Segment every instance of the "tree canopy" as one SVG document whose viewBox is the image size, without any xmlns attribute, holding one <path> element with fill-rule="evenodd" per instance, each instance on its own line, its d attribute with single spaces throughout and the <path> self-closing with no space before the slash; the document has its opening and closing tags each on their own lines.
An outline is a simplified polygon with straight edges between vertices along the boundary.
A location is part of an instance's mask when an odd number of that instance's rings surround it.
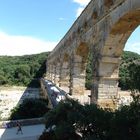
<svg viewBox="0 0 140 140">
<path fill-rule="evenodd" d="M 119 70 L 119 76 L 120 78 L 119 83 L 119 87 L 123 90 L 130 90 L 134 89 L 139 90 L 140 88 L 140 83 L 139 85 L 140 81 L 140 55 L 136 54 L 137 53 L 127 52 L 127 51 L 123 53 L 122 58 L 122 59 Z"/>
<path fill-rule="evenodd" d="M 8 56 L 0 56 L 0 85 L 7 85 L 32 86 L 36 87 L 39 85 L 38 82 L 38 78 L 42 77 L 43 75 L 46 71 L 46 63 L 47 57 L 49 53 L 45 52 L 47 53 L 35 54 L 35 55 L 15 56 L 14 57 Z M 121 62 L 119 70 L 119 76 L 120 78 L 119 83 L 119 87 L 123 90 L 130 90 L 132 89 L 132 85 L 135 89 L 140 89 L 140 85 L 137 83 L 140 83 L 139 78 L 140 80 L 140 55 L 137 54 L 132 52 L 124 51 Z M 87 89 L 91 89 L 92 85 L 93 78 L 92 67 L 92 56 L 93 55 L 89 54 L 87 66 L 86 71 L 86 83 L 85 85 Z"/>
<path fill-rule="evenodd" d="M 27 86 L 29 83 L 30 85 L 31 86 L 37 86 L 37 79 L 43 76 L 43 75 L 46 71 L 46 67 L 45 63 L 48 55 L 49 53 L 48 52 L 44 53 L 31 55 L 19 56 L 0 56 L 0 85 L 12 85 L 23 86 Z"/>
<path fill-rule="evenodd" d="M 67 100 L 63 102 L 60 102 L 57 107 L 52 110 L 49 111 L 46 115 L 46 131 L 41 135 L 39 140 L 136 140 L 140 139 L 140 98 L 139 96 L 135 96 L 134 101 L 129 105 L 131 106 L 123 106 L 117 110 L 116 111 L 106 110 L 108 109 L 103 109 L 98 106 L 94 104 L 87 105 L 89 104 L 83 105 L 79 104 L 77 101 L 71 100 Z"/>
<path fill-rule="evenodd" d="M 31 98 L 27 99 L 24 99 L 22 103 L 18 105 L 11 110 L 11 114 L 9 119 L 11 120 L 24 119 L 35 118 L 39 117 L 43 117 L 44 114 L 49 110 L 48 105 L 48 100 L 44 99 L 36 99 Z"/>
</svg>

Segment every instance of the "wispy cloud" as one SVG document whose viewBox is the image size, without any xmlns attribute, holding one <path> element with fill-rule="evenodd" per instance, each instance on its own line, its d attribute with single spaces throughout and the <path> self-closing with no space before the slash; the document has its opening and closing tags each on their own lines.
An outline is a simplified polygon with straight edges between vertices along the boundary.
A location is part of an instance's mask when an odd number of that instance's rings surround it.
<svg viewBox="0 0 140 140">
<path fill-rule="evenodd" d="M 84 9 L 84 7 L 79 7 L 76 12 L 76 17 L 77 17 L 81 14 Z"/>
<path fill-rule="evenodd" d="M 65 18 L 61 17 L 58 19 L 62 21 L 67 20 Z"/>
<path fill-rule="evenodd" d="M 139 55 L 140 53 L 140 42 L 135 42 L 137 43 L 126 43 L 124 50 L 138 53 Z"/>
<path fill-rule="evenodd" d="M 52 51 L 57 44 L 57 42 L 44 41 L 39 39 L 28 36 L 20 36 L 10 35 L 6 33 L 2 32 L 0 32 L 0 55 L 11 55 L 9 56 L 19 55 L 34 54 L 43 52 Z M 124 50 L 135 52 L 139 54 L 140 54 L 140 42 L 131 43 L 129 42 L 127 43 L 126 44 Z"/>
<path fill-rule="evenodd" d="M 77 17 L 81 14 L 85 7 L 90 1 L 91 0 L 74 0 L 72 1 L 76 3 L 80 5 L 79 6 L 77 10 L 76 11 L 76 17 Z"/>
<path fill-rule="evenodd" d="M 8 55 L 12 56 L 17 55 L 34 54 L 43 52 L 52 51 L 55 46 L 56 46 L 57 42 L 44 41 L 39 39 L 28 36 L 20 36 L 10 35 L 3 32 L 0 32 L 0 55 Z"/>
<path fill-rule="evenodd" d="M 89 0 L 73 0 L 73 2 L 77 3 L 81 6 L 85 6 L 91 1 Z"/>
</svg>

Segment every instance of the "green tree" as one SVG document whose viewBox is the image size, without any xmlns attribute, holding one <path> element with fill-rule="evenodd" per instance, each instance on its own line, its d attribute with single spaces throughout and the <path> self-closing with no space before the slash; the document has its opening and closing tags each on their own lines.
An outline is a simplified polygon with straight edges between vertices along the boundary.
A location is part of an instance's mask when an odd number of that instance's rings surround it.
<svg viewBox="0 0 140 140">
<path fill-rule="evenodd" d="M 91 53 L 89 53 L 88 58 L 86 69 L 86 80 L 85 87 L 90 90 L 92 86 L 92 84 L 93 78 L 92 80 L 93 76 L 93 75 L 92 71 L 93 73 L 92 68 L 92 58 L 93 60 L 92 56 L 93 57 Z"/>
<path fill-rule="evenodd" d="M 32 118 L 43 117 L 43 116 L 47 111 L 48 113 L 49 108 L 48 110 L 48 100 L 44 99 L 25 99 L 22 104 L 20 104 L 13 109 L 12 108 L 10 118 L 11 120 L 22 119 L 27 119 Z"/>
<path fill-rule="evenodd" d="M 51 126 L 56 126 L 55 129 L 50 132 L 55 138 L 55 140 L 64 139 L 76 140 L 78 136 L 78 139 L 88 139 L 105 140 L 109 139 L 110 121 L 111 120 L 113 115 L 111 111 L 107 110 L 105 111 L 97 106 L 97 105 L 92 104 L 90 105 L 82 105 L 77 102 L 78 101 L 70 100 L 69 99 L 61 103 L 60 101 L 60 103 L 56 108 L 50 111 L 46 114 L 46 129 L 53 127 Z M 81 138 L 77 133 L 81 134 L 82 136 Z M 46 135 L 46 133 L 42 134 L 45 135 Z"/>
<path fill-rule="evenodd" d="M 138 54 L 126 51 L 125 51 L 122 56 L 121 65 L 120 64 L 119 75 L 120 78 L 119 83 L 119 88 L 120 86 L 122 90 L 131 90 L 132 88 L 132 84 L 134 88 L 134 82 L 135 84 L 137 83 L 137 79 L 138 77 L 139 79 L 139 71 L 137 69 L 138 63 L 134 63 L 137 62 L 139 62 L 140 60 L 140 55 L 138 55 Z M 134 73 L 135 73 L 135 77 L 136 77 L 137 74 L 137 77 L 137 78 L 133 78 L 134 76 L 131 75 Z"/>
<path fill-rule="evenodd" d="M 129 70 L 129 75 L 130 77 L 128 82 L 129 84 L 129 88 L 130 86 L 131 91 L 136 91 L 140 92 L 140 59 L 138 59 L 138 60 L 130 64 L 128 68 Z"/>
<path fill-rule="evenodd" d="M 30 67 L 27 65 L 20 65 L 20 66 L 16 68 L 14 77 L 18 84 L 19 83 L 23 82 L 24 86 L 25 85 L 29 84 L 30 80 L 29 82 L 30 76 Z"/>
<path fill-rule="evenodd" d="M 49 53 L 47 52 L 44 53 L 32 55 L 18 56 L 12 56 L 14 57 L 8 56 L 0 56 L 0 70 L 1 82 L 0 84 L 7 85 L 16 85 L 27 86 L 28 84 L 31 86 L 34 87 L 39 86 L 38 81 L 39 77 L 40 79 L 44 73 L 46 69 L 44 61 L 46 60 Z M 32 84 L 30 84 L 29 84 L 32 81 L 33 80 Z"/>
<path fill-rule="evenodd" d="M 111 139 L 116 140 L 121 140 L 119 139 L 126 140 L 136 140 L 140 139 L 140 96 L 134 96 L 134 101 L 129 105 L 131 106 L 123 106 L 118 110 L 116 110 L 115 114 L 114 112 L 114 117 L 112 119 L 111 127 L 110 131 Z"/>
<path fill-rule="evenodd" d="M 0 85 L 3 85 L 7 83 L 6 78 L 4 76 L 0 75 Z"/>
</svg>

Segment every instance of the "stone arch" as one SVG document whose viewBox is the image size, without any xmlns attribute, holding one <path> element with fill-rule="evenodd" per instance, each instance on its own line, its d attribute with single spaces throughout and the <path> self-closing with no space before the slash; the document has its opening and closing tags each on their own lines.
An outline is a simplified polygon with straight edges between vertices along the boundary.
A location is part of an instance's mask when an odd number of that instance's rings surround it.
<svg viewBox="0 0 140 140">
<path fill-rule="evenodd" d="M 69 82 L 69 70 L 70 72 L 69 67 L 69 61 L 70 57 L 68 53 L 66 52 L 64 52 L 62 56 L 61 60 L 60 64 L 61 62 L 61 66 L 60 69 L 61 67 L 60 76 L 60 82 L 59 86 L 62 88 L 66 89 L 68 92 Z"/>
<path fill-rule="evenodd" d="M 69 60 L 69 56 L 70 57 L 68 53 L 64 53 L 63 61 L 66 62 L 70 61 Z"/>
<path fill-rule="evenodd" d="M 75 56 L 74 57 L 76 58 L 73 58 L 78 60 L 76 61 L 82 62 L 80 64 L 81 72 L 84 71 L 86 66 L 88 54 L 89 54 L 89 48 L 87 44 L 88 43 L 82 42 L 81 42 L 79 46 L 76 48 L 75 52 Z"/>
<path fill-rule="evenodd" d="M 86 63 L 87 54 L 88 50 L 88 46 L 90 46 L 90 51 L 92 54 L 92 59 L 93 81 L 93 87 L 91 95 L 91 102 L 97 101 L 98 104 L 102 98 L 104 102 L 109 102 L 110 96 L 116 96 L 117 92 L 118 73 L 118 69 L 121 55 L 124 47 L 124 45 L 131 34 L 138 25 L 140 21 L 140 0 L 92 0 L 76 21 L 62 40 L 58 44 L 51 54 L 49 56 L 50 62 L 55 60 L 52 58 L 56 58 L 61 51 L 61 56 L 64 55 L 64 59 L 62 59 L 62 63 L 69 62 L 69 64 L 71 79 L 70 78 L 72 88 L 74 93 L 78 93 L 84 85 L 84 76 L 82 71 L 80 71 L 78 67 L 80 62 L 84 61 Z"/>
<path fill-rule="evenodd" d="M 63 56 L 63 58 L 62 67 L 65 72 L 65 76 L 69 76 L 69 72 L 70 62 L 70 54 L 67 52 L 65 52 Z"/>
<path fill-rule="evenodd" d="M 126 43 L 126 42 L 132 33 L 140 23 L 140 9 L 131 10 L 126 12 L 124 7 L 124 11 L 121 12 L 122 16 L 119 17 L 118 20 L 113 23 L 110 28 L 109 28 L 107 37 L 105 39 L 104 45 L 102 49 L 101 49 L 99 61 L 98 77 L 101 77 L 97 80 L 98 82 L 98 101 L 103 107 L 104 105 L 104 103 L 102 101 L 102 97 L 104 96 L 108 96 L 108 99 L 112 97 L 114 97 L 116 98 L 118 90 L 118 78 L 120 58 Z M 135 4 L 135 0 L 132 4 L 133 5 Z M 110 101 L 106 101 L 107 103 L 111 102 L 111 100 Z"/>
<path fill-rule="evenodd" d="M 54 72 L 53 67 L 53 63 L 52 62 L 48 62 L 47 60 L 48 69 L 47 73 L 47 77 L 49 80 L 53 80 L 53 70 Z"/>
<path fill-rule="evenodd" d="M 55 60 L 54 61 L 54 83 L 58 86 L 59 86 L 60 76 L 60 67 L 61 69 L 60 63 L 61 59 L 60 61 L 60 56 L 57 56 Z"/>
<path fill-rule="evenodd" d="M 80 56 L 84 59 L 86 59 L 88 55 L 89 49 L 88 45 L 86 44 L 88 43 L 82 42 L 80 44 L 76 49 L 75 54 Z"/>
<path fill-rule="evenodd" d="M 105 39 L 105 44 L 102 50 L 101 51 L 101 56 L 100 65 L 99 76 L 112 77 L 117 77 L 118 75 L 118 70 L 120 59 L 121 56 L 126 43 L 128 39 L 132 33 L 138 26 L 140 23 L 140 9 L 136 9 L 136 10 L 131 11 L 125 14 L 121 17 L 120 18 L 116 23 L 114 23 L 110 29 L 110 31 L 106 40 Z M 106 68 L 108 68 L 108 72 L 105 73 L 101 72 L 101 70 L 103 67 Z"/>
<path fill-rule="evenodd" d="M 140 23 L 140 9 L 136 10 L 129 12 L 121 17 L 114 25 L 112 25 L 110 32 L 105 42 L 104 49 L 103 47 L 102 54 L 104 56 L 109 56 L 120 57 L 120 55 L 121 55 L 124 48 L 124 46 L 126 43 L 126 42 L 132 33 L 138 26 Z"/>
</svg>

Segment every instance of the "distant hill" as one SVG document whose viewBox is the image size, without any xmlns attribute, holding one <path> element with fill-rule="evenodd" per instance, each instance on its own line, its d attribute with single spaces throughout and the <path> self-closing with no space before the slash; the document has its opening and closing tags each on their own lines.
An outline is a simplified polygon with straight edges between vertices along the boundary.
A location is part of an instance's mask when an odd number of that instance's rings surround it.
<svg viewBox="0 0 140 140">
<path fill-rule="evenodd" d="M 33 82 L 34 80 L 40 78 L 44 74 L 46 70 L 46 66 L 45 64 L 47 57 L 49 53 L 47 52 L 43 53 L 31 55 L 17 56 L 0 56 L 0 85 L 13 85 L 22 86 L 26 86 L 32 83 L 32 86 L 37 86 L 36 83 L 37 82 Z"/>
</svg>

